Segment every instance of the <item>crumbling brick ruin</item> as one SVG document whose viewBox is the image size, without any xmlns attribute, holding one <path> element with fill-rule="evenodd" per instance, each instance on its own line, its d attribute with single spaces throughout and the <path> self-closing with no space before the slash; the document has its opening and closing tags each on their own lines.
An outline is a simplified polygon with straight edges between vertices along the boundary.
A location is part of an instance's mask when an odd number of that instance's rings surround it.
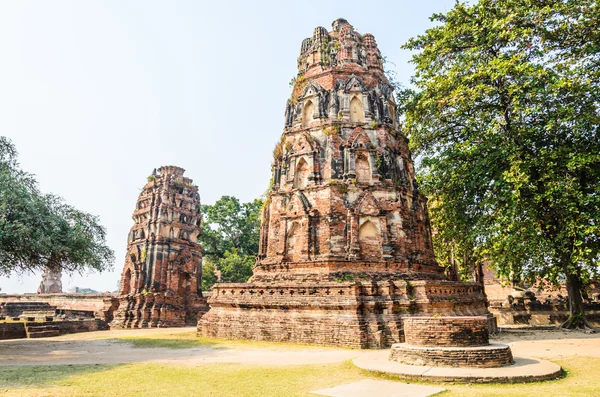
<svg viewBox="0 0 600 397">
<path fill-rule="evenodd" d="M 119 295 L 119 307 L 110 326 L 114 328 L 163 327 L 183 326 L 187 323 L 196 324 L 198 313 L 207 310 L 206 299 L 202 297 L 201 284 L 201 248 L 197 241 L 200 230 L 201 219 L 198 187 L 194 185 L 192 180 L 183 176 L 184 169 L 173 166 L 166 166 L 155 170 L 139 195 L 133 217 L 135 223 L 129 234 L 126 259 L 122 274 Z"/>
<path fill-rule="evenodd" d="M 42 279 L 38 288 L 37 293 L 41 294 L 62 293 L 62 270 L 60 269 L 52 270 L 45 267 L 42 273 Z"/>
<path fill-rule="evenodd" d="M 331 344 L 365 348 L 389 347 L 393 343 L 404 341 L 404 318 L 411 316 L 476 316 L 487 324 L 490 317 L 482 284 L 448 281 L 434 257 L 426 200 L 417 187 L 406 136 L 400 132 L 392 86 L 384 74 L 382 57 L 372 34 L 358 34 L 345 19 L 337 19 L 329 33 L 324 27 L 315 28 L 313 36 L 302 42 L 294 88 L 286 106 L 284 132 L 274 151 L 272 185 L 262 216 L 259 256 L 250 281 L 244 284 L 216 284 L 209 301 L 211 309 L 198 323 L 198 334 L 217 337 Z"/>
</svg>

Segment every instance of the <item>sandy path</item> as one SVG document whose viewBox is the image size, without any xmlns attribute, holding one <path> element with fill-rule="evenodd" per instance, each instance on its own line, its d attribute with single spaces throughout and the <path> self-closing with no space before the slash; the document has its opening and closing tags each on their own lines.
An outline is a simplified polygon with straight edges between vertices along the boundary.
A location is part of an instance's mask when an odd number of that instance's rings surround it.
<svg viewBox="0 0 600 397">
<path fill-rule="evenodd" d="M 273 347 L 264 347 L 256 348 L 244 345 L 228 347 L 203 347 L 183 349 L 151 348 L 134 348 L 130 343 L 111 339 L 126 336 L 148 336 L 165 333 L 165 329 L 145 329 L 143 330 L 130 330 L 104 331 L 76 334 L 55 338 L 25 339 L 0 341 L 0 366 L 13 365 L 50 365 L 73 364 L 108 364 L 142 362 L 153 362 L 195 365 L 207 363 L 236 363 L 262 365 L 295 365 L 333 363 L 351 359 L 360 354 L 359 350 L 308 347 L 306 348 L 273 344 Z M 168 333 L 189 333 L 195 331 L 195 328 L 183 328 L 175 330 L 169 328 Z"/>
<path fill-rule="evenodd" d="M 586 334 L 582 332 L 572 331 L 523 331 L 521 332 L 507 332 L 499 336 L 495 341 L 510 345 L 514 356 L 526 357 L 549 358 L 556 358 L 578 356 L 600 357 L 600 334 Z"/>
<path fill-rule="evenodd" d="M 236 363 L 260 365 L 289 365 L 334 363 L 352 359 L 367 352 L 357 350 L 311 347 L 306 348 L 274 344 L 266 347 L 256 347 L 241 345 L 236 345 L 221 347 L 202 347 L 186 349 L 146 348 L 133 348 L 129 343 L 112 339 L 125 336 L 148 336 L 166 333 L 164 329 L 103 331 L 70 335 L 56 338 L 27 339 L 0 341 L 0 366 L 13 365 L 105 364 L 144 362 L 154 362 L 193 365 L 208 363 Z M 600 334 L 589 335 L 575 332 L 547 331 L 523 331 L 525 332 L 503 334 L 493 341 L 510 344 L 515 356 L 524 357 L 555 358 L 570 356 L 587 356 L 600 357 Z M 194 332 L 194 328 L 168 329 L 171 334 Z"/>
</svg>

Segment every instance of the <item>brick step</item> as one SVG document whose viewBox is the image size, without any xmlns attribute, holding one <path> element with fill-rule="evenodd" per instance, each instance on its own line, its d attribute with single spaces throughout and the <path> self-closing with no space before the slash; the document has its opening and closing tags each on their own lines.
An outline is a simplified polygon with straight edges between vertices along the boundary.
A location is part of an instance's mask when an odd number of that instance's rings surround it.
<svg viewBox="0 0 600 397">
<path fill-rule="evenodd" d="M 58 326 L 44 323 L 40 324 L 26 324 L 26 334 L 28 338 L 37 338 L 58 336 L 60 335 L 60 331 Z"/>
<path fill-rule="evenodd" d="M 27 324 L 27 329 L 31 331 L 40 331 L 55 330 L 59 330 L 59 327 L 55 325 L 31 325 Z"/>
<path fill-rule="evenodd" d="M 46 323 L 39 324 L 35 324 L 27 323 L 26 326 L 26 334 L 28 338 L 32 338 L 51 337 L 60 335 L 60 331 L 58 326 L 54 325 L 44 324 Z"/>
<path fill-rule="evenodd" d="M 56 310 L 49 310 L 31 311 L 27 310 L 22 312 L 21 316 L 26 317 L 38 317 L 53 316 L 56 314 Z"/>
<path fill-rule="evenodd" d="M 32 332 L 28 332 L 27 335 L 28 338 L 38 338 L 59 336 L 60 332 L 57 328 L 57 330 L 38 331 Z"/>
</svg>

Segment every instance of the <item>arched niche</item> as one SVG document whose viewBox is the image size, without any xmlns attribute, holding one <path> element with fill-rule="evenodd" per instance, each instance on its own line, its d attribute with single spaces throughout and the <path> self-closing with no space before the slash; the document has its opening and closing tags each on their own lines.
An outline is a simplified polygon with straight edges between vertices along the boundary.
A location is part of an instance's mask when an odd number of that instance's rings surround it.
<svg viewBox="0 0 600 397">
<path fill-rule="evenodd" d="M 357 183 L 368 184 L 372 181 L 372 172 L 368 154 L 363 152 L 359 152 L 356 156 L 355 164 L 356 176 Z"/>
<path fill-rule="evenodd" d="M 311 100 L 307 101 L 304 107 L 302 114 L 302 127 L 305 128 L 309 127 L 313 120 L 314 108 L 313 102 Z"/>
<path fill-rule="evenodd" d="M 299 238 L 298 240 L 300 227 L 298 222 L 294 222 L 291 226 L 288 232 L 287 241 L 287 256 L 290 261 L 295 261 L 299 260 L 300 255 Z"/>
<path fill-rule="evenodd" d="M 394 103 L 390 101 L 389 109 L 390 117 L 392 121 L 392 125 L 395 126 L 396 124 L 396 117 L 397 119 L 396 111 L 397 113 L 396 107 Z"/>
<path fill-rule="evenodd" d="M 123 276 L 122 285 L 121 295 L 129 295 L 131 290 L 131 270 L 129 269 L 128 268 Z"/>
<path fill-rule="evenodd" d="M 350 121 L 353 122 L 364 122 L 365 119 L 363 106 L 362 102 L 359 98 L 359 97 L 355 95 L 350 102 Z"/>
<path fill-rule="evenodd" d="M 293 187 L 296 188 L 305 188 L 308 184 L 308 179 L 310 171 L 309 166 L 307 162 L 303 156 L 298 161 L 295 169 Z"/>
<path fill-rule="evenodd" d="M 186 296 L 189 291 L 189 288 L 191 283 L 191 279 L 189 273 L 182 272 L 181 274 L 180 272 L 178 283 L 178 287 L 177 291 L 179 296 L 184 297 Z"/>
<path fill-rule="evenodd" d="M 361 257 L 366 260 L 381 260 L 381 249 L 382 245 L 381 240 L 381 234 L 377 226 L 373 221 L 367 219 L 359 228 L 358 237 Z"/>
</svg>

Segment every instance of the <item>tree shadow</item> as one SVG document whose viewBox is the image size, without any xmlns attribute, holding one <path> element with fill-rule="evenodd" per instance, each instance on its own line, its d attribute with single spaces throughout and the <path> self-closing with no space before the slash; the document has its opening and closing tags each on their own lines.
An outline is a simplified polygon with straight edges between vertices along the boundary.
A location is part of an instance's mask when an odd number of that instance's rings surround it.
<svg viewBox="0 0 600 397">
<path fill-rule="evenodd" d="M 74 365 L 42 365 L 0 366 L 0 388 L 15 388 L 38 387 L 44 387 L 51 386 L 58 381 L 69 377 L 111 370 L 125 364 L 118 364 L 102 365 L 98 364 L 92 365 Z"/>
<path fill-rule="evenodd" d="M 139 348 L 159 348 L 178 349 L 209 348 L 215 350 L 225 350 L 226 348 L 217 342 L 205 340 L 191 339 L 160 338 L 159 338 L 124 337 L 112 339 L 119 342 L 125 342 L 131 344 L 132 347 Z"/>
</svg>

